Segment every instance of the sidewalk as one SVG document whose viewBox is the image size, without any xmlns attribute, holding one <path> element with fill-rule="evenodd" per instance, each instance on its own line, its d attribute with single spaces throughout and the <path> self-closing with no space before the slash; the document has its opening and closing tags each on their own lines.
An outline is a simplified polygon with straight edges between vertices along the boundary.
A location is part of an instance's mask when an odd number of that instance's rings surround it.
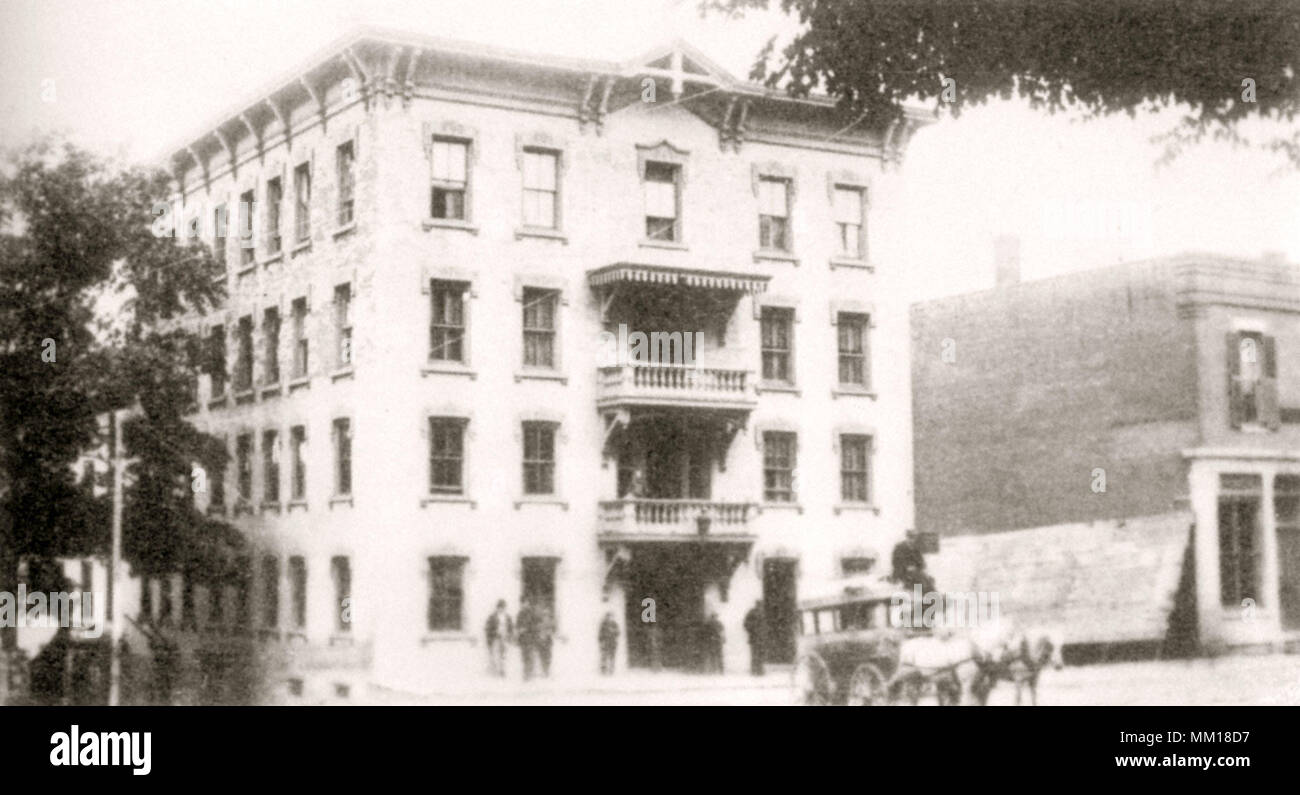
<svg viewBox="0 0 1300 795">
<path fill-rule="evenodd" d="M 729 692 L 737 695 L 759 691 L 786 691 L 791 687 L 790 666 L 769 666 L 765 676 L 759 677 L 744 673 L 713 675 L 674 671 L 651 672 L 642 670 L 625 671 L 609 676 L 557 676 L 525 682 L 518 678 L 495 679 L 486 677 L 466 684 L 464 689 L 448 687 L 445 691 L 415 693 L 376 686 L 369 687 L 367 703 L 379 705 L 412 704 L 469 704 L 575 703 L 607 700 L 611 697 L 624 696 L 642 697 L 685 693 L 725 695 Z M 664 699 L 664 704 L 678 703 L 680 699 Z"/>
</svg>

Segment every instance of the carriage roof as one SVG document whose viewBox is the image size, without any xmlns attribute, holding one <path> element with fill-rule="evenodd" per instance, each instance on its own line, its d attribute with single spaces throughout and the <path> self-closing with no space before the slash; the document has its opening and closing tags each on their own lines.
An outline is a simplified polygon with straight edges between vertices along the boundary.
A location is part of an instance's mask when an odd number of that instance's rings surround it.
<svg viewBox="0 0 1300 795">
<path fill-rule="evenodd" d="M 813 610 L 850 604 L 877 603 L 890 603 L 900 590 L 897 586 L 882 577 L 874 576 L 861 576 L 835 580 L 822 589 L 815 591 L 799 601 L 797 606 L 801 610 Z"/>
</svg>

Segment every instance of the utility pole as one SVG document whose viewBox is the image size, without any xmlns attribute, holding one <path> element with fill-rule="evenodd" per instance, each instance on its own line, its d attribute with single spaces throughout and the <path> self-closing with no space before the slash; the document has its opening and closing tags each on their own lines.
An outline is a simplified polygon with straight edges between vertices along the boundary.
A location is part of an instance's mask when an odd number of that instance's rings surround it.
<svg viewBox="0 0 1300 795">
<path fill-rule="evenodd" d="M 124 461 L 122 454 L 121 422 L 119 410 L 113 409 L 112 414 L 112 445 L 111 456 L 113 472 L 112 513 L 112 543 L 111 558 L 108 574 L 108 597 L 110 620 L 110 647 L 109 706 L 119 706 L 120 700 L 121 662 L 119 648 L 122 635 L 123 611 L 117 588 L 120 582 L 120 570 L 122 547 L 122 513 L 124 470 Z"/>
</svg>

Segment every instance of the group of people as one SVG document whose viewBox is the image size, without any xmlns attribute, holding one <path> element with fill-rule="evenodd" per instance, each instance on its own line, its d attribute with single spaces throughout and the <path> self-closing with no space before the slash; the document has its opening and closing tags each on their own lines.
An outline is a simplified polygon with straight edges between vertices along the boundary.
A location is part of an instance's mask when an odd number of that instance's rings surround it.
<svg viewBox="0 0 1300 795">
<path fill-rule="evenodd" d="M 524 680 L 531 680 L 540 671 L 541 676 L 549 678 L 556 627 L 555 617 L 550 607 L 541 600 L 524 599 L 516 617 L 510 617 L 505 600 L 499 600 L 494 611 L 487 620 L 485 626 L 486 643 L 489 653 L 489 666 L 493 676 L 506 677 L 507 646 L 515 642 L 520 648 Z"/>
</svg>

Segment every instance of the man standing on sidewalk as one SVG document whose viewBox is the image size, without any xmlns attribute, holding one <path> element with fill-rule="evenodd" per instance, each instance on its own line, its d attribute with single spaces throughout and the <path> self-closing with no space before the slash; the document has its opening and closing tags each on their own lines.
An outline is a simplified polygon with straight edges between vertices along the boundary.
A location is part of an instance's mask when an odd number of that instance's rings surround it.
<svg viewBox="0 0 1300 795">
<path fill-rule="evenodd" d="M 758 600 L 746 615 L 744 619 L 743 625 L 748 637 L 751 661 L 751 673 L 756 676 L 764 675 L 763 657 L 765 652 L 765 618 L 762 601 Z"/>
<path fill-rule="evenodd" d="M 498 677 L 506 677 L 505 665 L 506 647 L 510 640 L 514 629 L 512 620 L 508 613 L 505 600 L 498 600 L 496 609 L 488 618 L 485 627 L 486 644 L 489 652 L 489 661 L 491 673 Z"/>
<path fill-rule="evenodd" d="M 600 627 L 598 636 L 601 655 L 601 675 L 610 675 L 614 673 L 615 665 L 615 656 L 618 643 L 619 627 L 611 611 L 606 613 Z"/>
<path fill-rule="evenodd" d="M 707 669 L 708 673 L 724 674 L 723 650 L 725 639 L 725 629 L 716 612 L 711 612 L 710 616 L 706 625 L 706 635 L 708 642 L 707 650 L 708 656 Z"/>
<path fill-rule="evenodd" d="M 523 679 L 528 682 L 533 677 L 538 636 L 538 615 L 530 600 L 524 599 L 520 609 L 515 624 L 523 665 Z"/>
<path fill-rule="evenodd" d="M 542 677 L 549 678 L 556 624 L 553 613 L 548 604 L 542 603 L 535 608 L 537 624 L 536 641 Z"/>
</svg>

